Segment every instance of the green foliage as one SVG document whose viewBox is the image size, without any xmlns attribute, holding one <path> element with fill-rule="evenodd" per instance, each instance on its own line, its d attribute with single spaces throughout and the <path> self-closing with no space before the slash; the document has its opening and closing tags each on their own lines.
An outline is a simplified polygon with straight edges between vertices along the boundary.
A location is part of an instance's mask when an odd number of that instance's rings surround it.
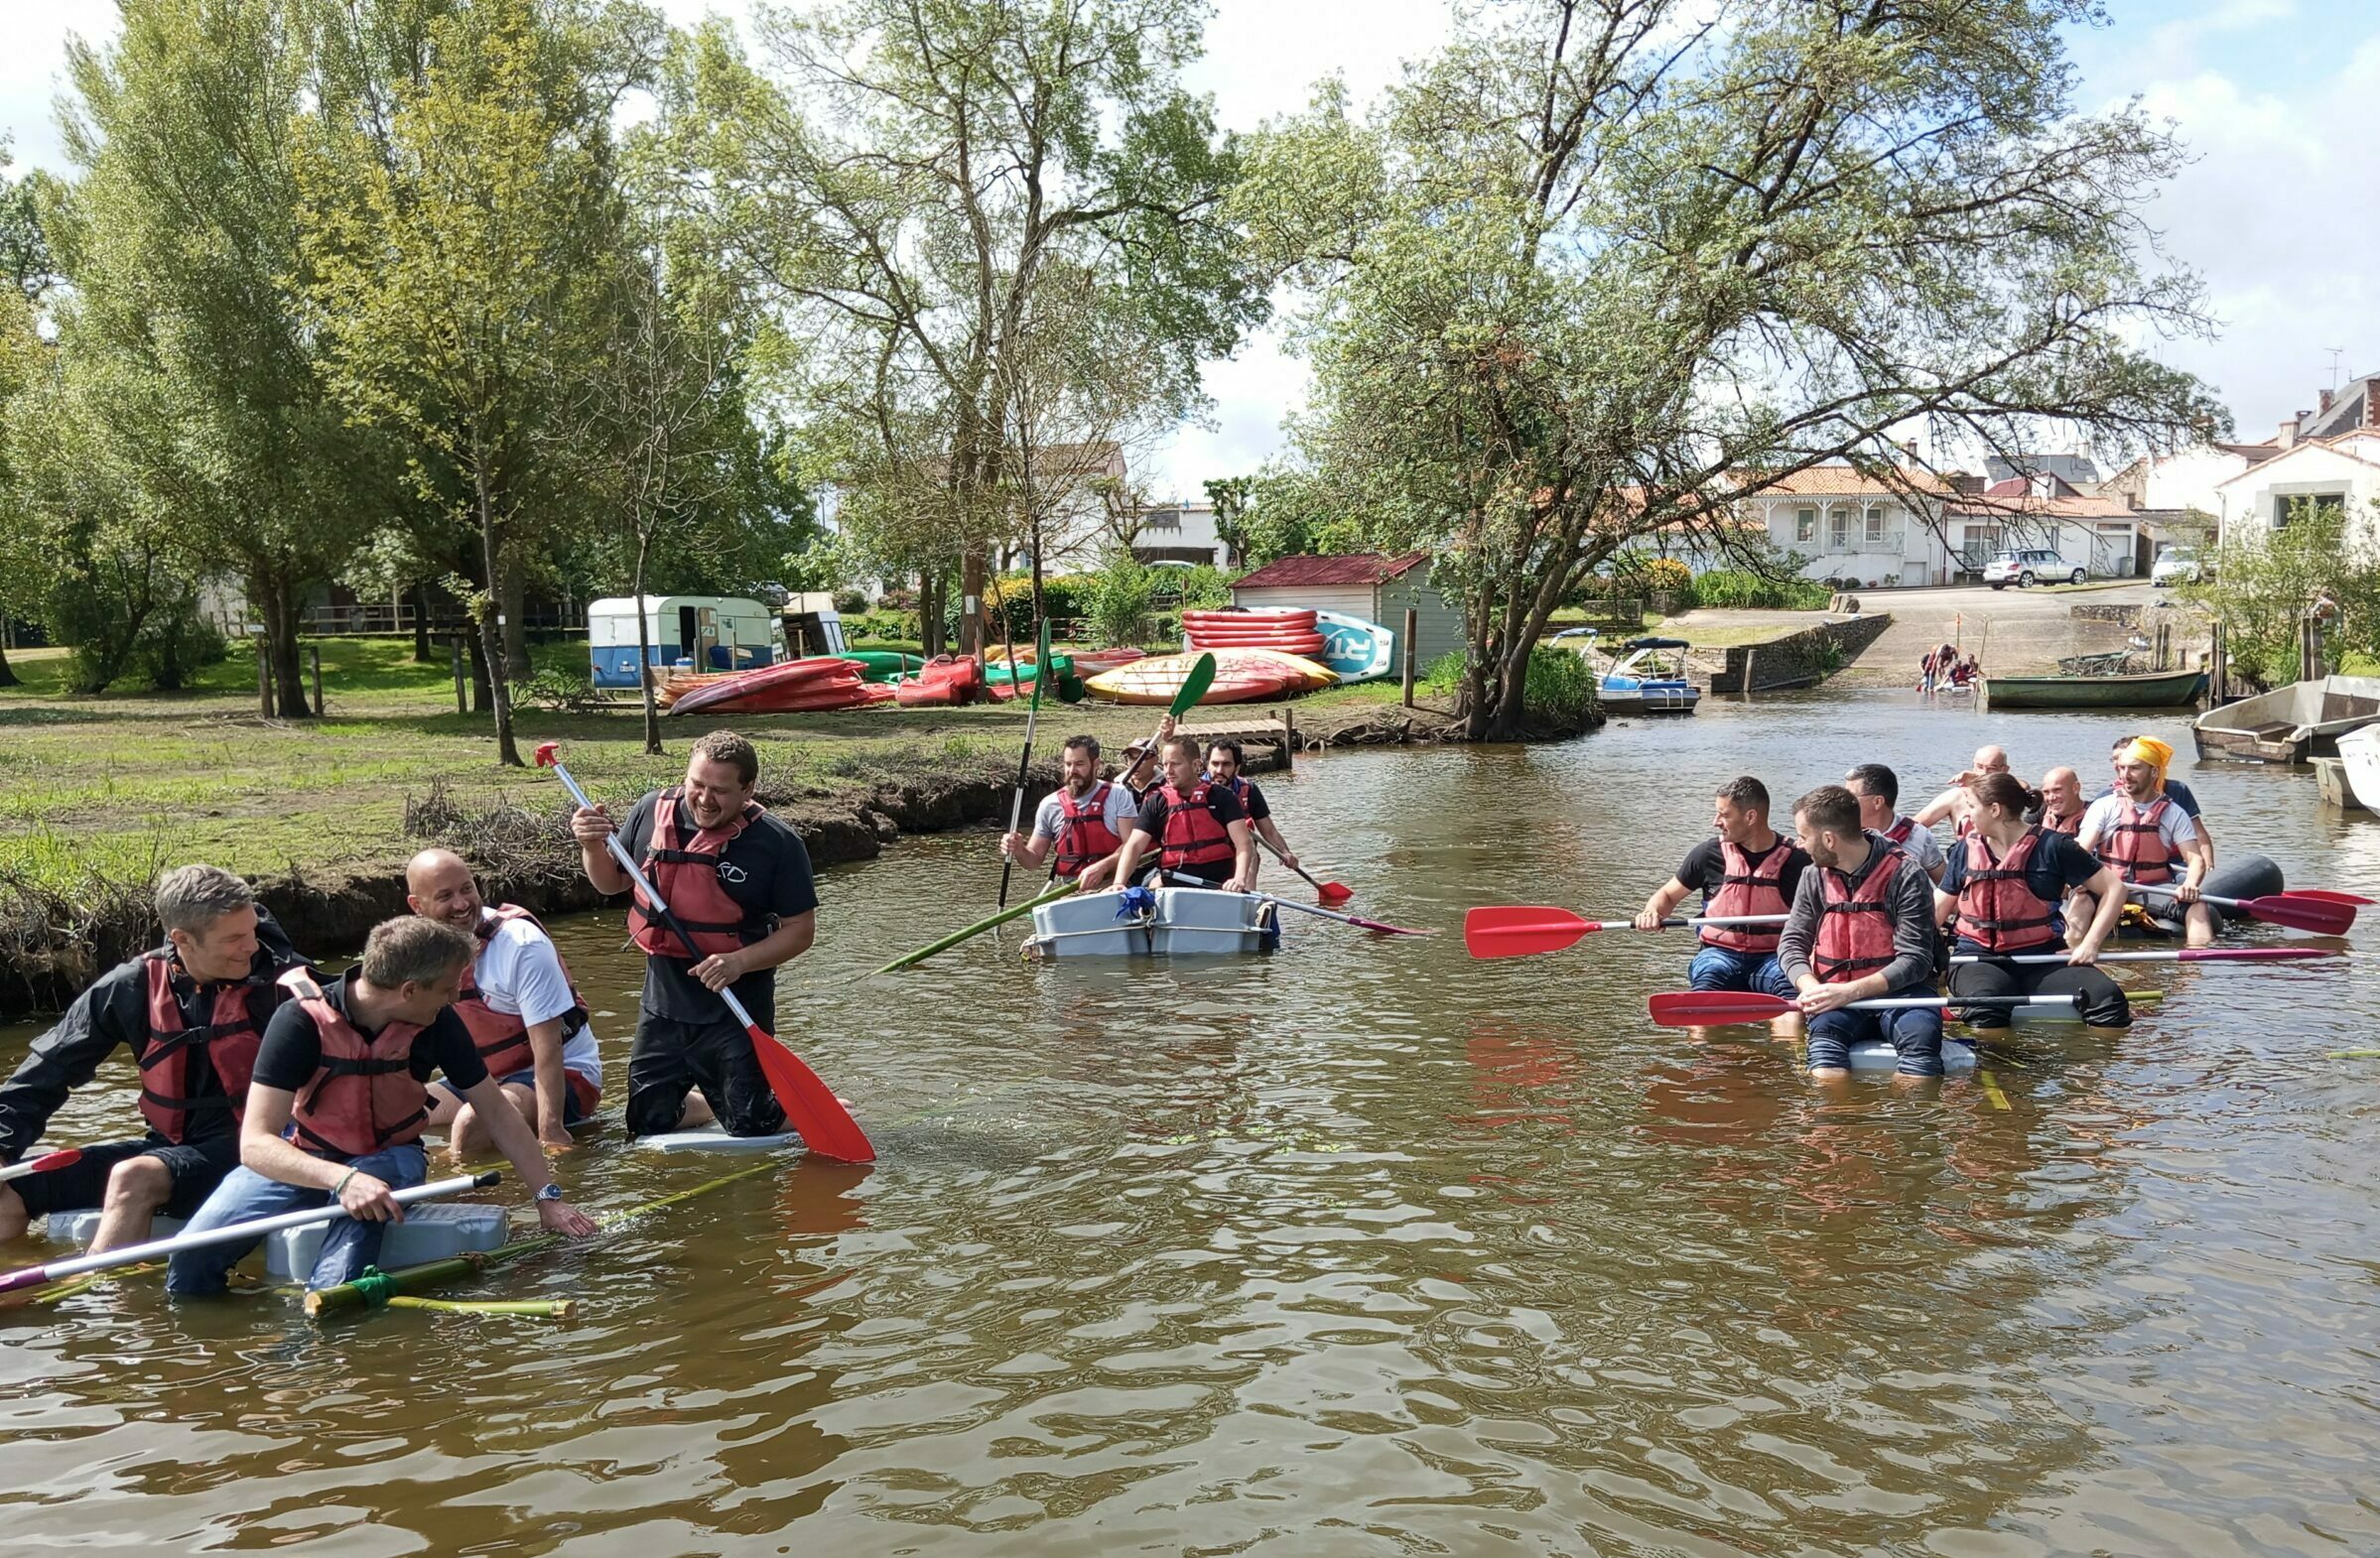
<svg viewBox="0 0 2380 1558">
<path fill-rule="evenodd" d="M 1562 647 L 1540 644 L 1532 647 L 1526 664 L 1524 683 L 1524 709 L 1530 725 L 1568 731 L 1586 729 L 1598 705 L 1597 676 L 1585 657 Z"/>
<path fill-rule="evenodd" d="M 1236 576 L 1210 565 L 1198 565 L 1187 569 L 1168 567 L 1149 569 L 1154 578 L 1152 600 L 1181 609 L 1221 609 L 1231 604 L 1230 580 Z"/>
<path fill-rule="evenodd" d="M 1692 577 L 1692 602 L 1698 607 L 1808 610 L 1824 610 L 1832 593 L 1823 582 L 1801 579 L 1774 579 L 1750 572 L 1717 570 Z"/>
<path fill-rule="evenodd" d="M 1676 559 L 1662 557 L 1639 558 L 1628 572 L 1629 581 L 1648 591 L 1661 591 L 1675 593 L 1690 591 L 1694 584 L 1694 576 L 1688 565 Z"/>
<path fill-rule="evenodd" d="M 1122 647 L 1138 645 L 1147 640 L 1154 630 L 1150 618 L 1154 587 L 1153 571 L 1126 557 L 1118 557 L 1098 574 L 1088 578 L 1083 603 L 1083 617 L 1088 634 L 1099 647 Z"/>
<path fill-rule="evenodd" d="M 590 669 L 583 663 L 573 667 L 551 666 L 538 669 L 518 686 L 518 695 L 524 706 L 554 713 L 587 714 L 608 706 L 594 686 Z"/>
<path fill-rule="evenodd" d="M 2380 541 L 2372 512 L 2344 513 L 2333 507 L 2300 504 L 2279 531 L 2241 534 L 2245 527 L 2235 527 L 2230 542 L 2215 559 L 2214 577 L 2182 588 L 2226 626 L 2226 649 L 2233 672 L 2272 688 L 2302 678 L 2301 623 L 2323 596 L 2336 607 L 2336 618 L 2326 634 L 2331 655 L 2380 655 Z"/>
<path fill-rule="evenodd" d="M 1430 663 L 1417 679 L 1418 686 L 1436 698 L 1454 698 L 1462 689 L 1464 674 L 1470 662 L 1468 650 L 1456 649 L 1445 652 Z"/>
</svg>

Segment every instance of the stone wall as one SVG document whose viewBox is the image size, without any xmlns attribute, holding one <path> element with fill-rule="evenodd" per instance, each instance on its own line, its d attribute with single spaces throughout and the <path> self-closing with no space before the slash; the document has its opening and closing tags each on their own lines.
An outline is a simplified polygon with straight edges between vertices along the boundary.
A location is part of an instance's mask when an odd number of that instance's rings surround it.
<svg viewBox="0 0 2380 1558">
<path fill-rule="evenodd" d="M 1761 644 L 1731 647 L 1709 672 L 1708 690 L 1714 694 L 1743 694 L 1749 666 L 1752 692 L 1780 691 L 1816 685 L 1845 667 L 1887 630 L 1892 620 L 1891 613 L 1864 613 L 1808 628 Z M 1697 656 L 1705 664 L 1713 657 Z"/>
</svg>

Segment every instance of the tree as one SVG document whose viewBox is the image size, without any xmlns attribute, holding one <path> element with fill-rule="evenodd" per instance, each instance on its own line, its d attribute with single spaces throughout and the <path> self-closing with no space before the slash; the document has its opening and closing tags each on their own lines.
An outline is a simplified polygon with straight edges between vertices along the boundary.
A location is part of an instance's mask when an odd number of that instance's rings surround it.
<svg viewBox="0 0 2380 1558">
<path fill-rule="evenodd" d="M 1458 704 L 1475 737 L 1518 732 L 1529 651 L 1576 583 L 1632 543 L 1673 527 L 1717 553 L 1737 547 L 1732 500 L 1761 481 L 1834 459 L 1908 485 L 1893 439 L 1924 424 L 1939 448 L 2026 449 L 2049 425 L 2105 448 L 2177 442 L 2221 421 L 2195 382 L 2156 363 L 2143 337 L 2206 327 L 2194 279 L 2147 269 L 2156 252 L 2138 212 L 2182 152 L 2135 109 L 2077 116 L 2059 28 L 2091 14 L 2070 0 L 1983 0 L 1971 5 L 1784 4 L 1784 0 L 1534 0 L 1471 24 L 1358 123 L 1337 88 L 1254 146 L 1235 206 L 1267 263 L 1317 289 L 1301 339 L 1315 369 L 1314 404 L 1293 426 L 1303 481 L 1384 550 L 1431 550 L 1434 583 L 1462 605 L 1470 657 Z"/>
<path fill-rule="evenodd" d="M 955 563 L 962 592 L 962 652 L 981 652 L 989 549 L 1016 511 L 997 491 L 1013 464 L 1003 451 L 1039 300 L 1088 276 L 1111 339 L 1129 335 L 1152 357 L 1149 403 L 1193 404 L 1198 358 L 1225 353 L 1264 309 L 1217 209 L 1236 173 L 1235 153 L 1178 78 L 1200 40 L 1193 0 L 1118 0 L 1110 5 L 991 6 L 976 0 L 846 0 L 800 19 L 773 12 L 763 28 L 783 76 L 772 80 L 746 64 L 723 27 L 708 28 L 677 61 L 671 90 L 688 104 L 686 164 L 703 170 L 703 206 L 787 318 L 787 336 L 803 345 L 798 380 L 820 431 L 849 523 L 878 556 L 917 566 L 928 634 L 939 631 L 935 590 Z"/>
<path fill-rule="evenodd" d="M 75 317 L 61 349 L 115 360 L 97 377 L 123 388 L 137 377 L 151 381 L 139 394 L 86 398 L 93 414 L 128 413 L 101 426 L 155 508 L 172 516 L 176 557 L 198 572 L 235 571 L 262 625 L 284 717 L 308 715 L 298 637 L 305 593 L 334 576 L 363 527 L 356 522 L 392 455 L 352 428 L 323 382 L 320 340 L 307 328 L 295 290 L 304 287 L 293 161 L 293 129 L 317 94 L 312 0 L 137 0 L 124 6 L 122 32 L 105 50 L 70 46 L 71 104 L 66 123 L 67 151 L 83 171 L 72 193 L 74 220 L 57 242 L 57 263 L 71 275 Z M 0 259 L 24 277 L 46 263 L 0 219 Z"/>
<path fill-rule="evenodd" d="M 2214 562 L 2214 574 L 2183 589 L 2225 627 L 2225 655 L 2230 668 L 2263 688 L 2285 685 L 2311 674 L 2303 663 L 2307 621 L 2315 612 L 2328 619 L 2326 637 L 2339 653 L 2380 659 L 2380 516 L 2365 505 L 2352 509 L 2301 499 L 2293 503 L 2285 524 L 2271 531 L 2239 526 Z"/>
<path fill-rule="evenodd" d="M 426 65 L 417 79 L 396 81 L 386 119 L 328 124 L 298 165 L 311 322 L 329 343 L 329 379 L 356 414 L 406 440 L 420 497 L 469 524 L 483 576 L 471 601 L 489 673 L 500 762 L 521 765 L 512 730 L 505 629 L 516 628 L 520 554 L 560 519 L 563 493 L 584 468 L 583 452 L 557 447 L 566 431 L 585 425 L 573 403 L 597 378 L 608 256 L 616 253 L 620 218 L 609 124 L 618 94 L 648 71 L 659 23 L 642 10 L 553 11 L 531 0 L 481 0 L 434 19 L 424 31 Z"/>
</svg>

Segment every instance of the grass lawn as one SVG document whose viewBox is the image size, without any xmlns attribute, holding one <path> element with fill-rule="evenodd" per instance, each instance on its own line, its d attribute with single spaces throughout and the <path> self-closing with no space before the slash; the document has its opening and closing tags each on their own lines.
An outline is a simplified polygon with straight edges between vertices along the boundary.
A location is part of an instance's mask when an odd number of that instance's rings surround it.
<svg viewBox="0 0 2380 1558">
<path fill-rule="evenodd" d="M 449 665 L 415 666 L 409 638 L 323 638 L 326 719 L 266 721 L 256 714 L 252 659 L 209 667 L 191 693 L 66 695 L 63 651 L 21 651 L 9 659 L 26 686 L 0 690 L 0 867 L 67 891 L 93 871 L 144 878 L 155 866 L 201 858 L 250 874 L 390 864 L 414 848 L 402 826 L 406 803 L 442 780 L 465 808 L 503 797 L 527 806 L 563 806 L 563 791 L 550 774 L 496 765 L 490 716 L 456 714 Z M 732 722 L 760 746 L 764 786 L 795 798 L 860 795 L 927 775 L 1012 775 L 1026 712 L 1020 704 L 969 708 L 742 716 Z M 623 701 L 616 710 L 579 715 L 517 710 L 516 731 L 525 756 L 537 741 L 560 739 L 573 770 L 598 799 L 624 799 L 682 773 L 688 738 L 714 726 L 710 719 L 664 720 L 665 756 L 644 756 L 637 705 Z M 1053 711 L 1038 729 L 1038 751 L 1054 756 L 1063 736 L 1084 729 L 1118 745 L 1154 728 L 1155 711 L 1087 705 Z M 585 646 L 566 642 L 537 649 L 539 664 L 583 666 Z"/>
</svg>

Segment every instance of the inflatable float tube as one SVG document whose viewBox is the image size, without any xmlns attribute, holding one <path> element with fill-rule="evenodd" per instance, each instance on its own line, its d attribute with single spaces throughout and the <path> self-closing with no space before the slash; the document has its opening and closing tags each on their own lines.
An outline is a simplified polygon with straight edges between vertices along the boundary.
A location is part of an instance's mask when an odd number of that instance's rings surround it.
<svg viewBox="0 0 2380 1558">
<path fill-rule="evenodd" d="M 798 1132 L 791 1131 L 767 1135 L 742 1137 L 729 1135 L 718 1124 L 687 1130 L 634 1137 L 633 1145 L 642 1150 L 665 1152 L 704 1152 L 729 1154 L 749 1154 L 801 1147 L 802 1139 Z"/>
<path fill-rule="evenodd" d="M 407 1207 L 404 1221 L 385 1228 L 377 1260 L 387 1269 L 497 1249 L 509 1238 L 507 1213 L 501 1206 L 448 1202 L 420 1202 Z M 263 1239 L 267 1275 L 278 1282 L 303 1282 L 313 1269 L 324 1241 L 325 1224 L 274 1231 Z M 50 1215 L 47 1235 L 86 1247 L 96 1232 L 101 1213 L 95 1209 Z M 181 1219 L 153 1219 L 151 1237 L 165 1238 L 185 1231 Z"/>
<path fill-rule="evenodd" d="M 2285 892 L 2285 873 L 2278 863 L 2261 853 L 2247 853 L 2220 863 L 2203 884 L 2202 891 L 2213 896 L 2244 900 Z M 2172 940 L 2172 935 L 2161 927 L 2144 928 L 2127 921 L 2119 930 L 2120 940 L 2158 942 Z M 2251 917 L 2237 910 L 2217 908 L 2221 926 L 2253 923 Z M 2134 901 L 2144 905 L 2158 900 L 2143 897 Z"/>
</svg>

